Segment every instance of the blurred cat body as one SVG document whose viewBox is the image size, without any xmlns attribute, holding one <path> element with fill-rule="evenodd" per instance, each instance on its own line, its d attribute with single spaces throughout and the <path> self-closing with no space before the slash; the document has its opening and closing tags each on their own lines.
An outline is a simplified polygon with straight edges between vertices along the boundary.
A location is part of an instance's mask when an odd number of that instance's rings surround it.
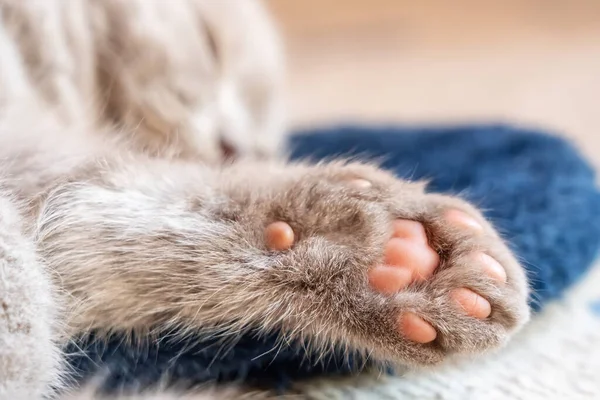
<svg viewBox="0 0 600 400">
<path fill-rule="evenodd" d="M 172 2 L 136 0 L 25 0 L 1 0 L 0 38 L 2 45 L 2 64 L 0 110 L 10 107 L 26 108 L 30 101 L 53 115 L 62 126 L 88 125 L 92 128 L 110 128 L 112 136 L 116 132 L 133 147 L 146 153 L 167 156 L 199 157 L 205 162 L 221 162 L 224 152 L 234 152 L 241 156 L 271 157 L 277 153 L 284 129 L 282 92 L 283 80 L 283 56 L 275 28 L 261 3 L 253 0 L 241 1 L 180 0 Z"/>
</svg>

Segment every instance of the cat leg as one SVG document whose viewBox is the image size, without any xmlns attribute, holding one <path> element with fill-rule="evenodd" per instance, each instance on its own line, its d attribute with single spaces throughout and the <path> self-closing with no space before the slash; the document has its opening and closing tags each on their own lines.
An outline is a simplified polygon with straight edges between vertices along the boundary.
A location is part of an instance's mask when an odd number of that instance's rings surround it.
<svg viewBox="0 0 600 400">
<path fill-rule="evenodd" d="M 48 276 L 36 254 L 33 241 L 24 234 L 18 209 L 9 198 L 0 194 L 0 399 L 37 399 L 49 394 L 60 382 L 59 376 L 60 358 L 56 340 L 56 299 Z"/>
<path fill-rule="evenodd" d="M 54 271 L 58 272 L 76 307 L 69 322 L 75 331 L 96 330 L 148 333 L 155 326 L 184 333 L 186 328 L 234 335 L 257 326 L 267 330 L 279 329 L 291 338 L 310 339 L 312 344 L 329 348 L 334 343 L 370 354 L 379 359 L 418 365 L 435 364 L 455 354 L 478 353 L 503 345 L 529 318 L 525 272 L 494 229 L 473 206 L 457 198 L 426 193 L 423 185 L 403 181 L 371 166 L 359 164 L 281 165 L 261 163 L 236 163 L 218 170 L 187 162 L 169 162 L 139 158 L 95 163 L 47 195 L 39 220 L 38 247 Z"/>
</svg>

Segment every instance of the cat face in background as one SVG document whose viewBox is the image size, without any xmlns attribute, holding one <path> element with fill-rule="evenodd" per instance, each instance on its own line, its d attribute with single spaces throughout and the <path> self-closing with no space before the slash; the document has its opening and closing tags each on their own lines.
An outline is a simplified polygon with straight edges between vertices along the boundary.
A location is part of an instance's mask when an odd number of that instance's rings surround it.
<svg viewBox="0 0 600 400">
<path fill-rule="evenodd" d="M 272 157 L 278 152 L 284 129 L 282 90 L 283 78 L 283 58 L 277 34 L 262 4 L 254 1 L 219 1 L 193 0 L 177 2 L 156 2 L 112 0 L 96 1 L 96 11 L 92 13 L 95 31 L 99 86 L 103 90 L 104 112 L 109 120 L 133 132 L 133 143 L 146 151 L 201 158 L 210 162 L 220 162 L 229 157 Z"/>
</svg>

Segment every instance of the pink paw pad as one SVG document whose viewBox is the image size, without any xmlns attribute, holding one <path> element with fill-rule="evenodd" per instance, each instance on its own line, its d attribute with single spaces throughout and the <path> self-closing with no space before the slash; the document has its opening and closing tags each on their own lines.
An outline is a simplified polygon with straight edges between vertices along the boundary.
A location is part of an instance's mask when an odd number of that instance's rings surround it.
<svg viewBox="0 0 600 400">
<path fill-rule="evenodd" d="M 266 227 L 264 235 L 265 235 L 265 241 L 268 249 L 276 251 L 281 251 L 286 250 L 292 247 L 294 243 L 295 237 L 294 232 L 290 225 L 285 222 L 278 221 L 270 224 Z"/>
<path fill-rule="evenodd" d="M 399 292 L 414 282 L 431 278 L 439 264 L 439 256 L 429 245 L 426 231 L 421 223 L 409 220 L 395 220 L 392 225 L 392 235 L 385 247 L 384 256 L 384 264 L 372 268 L 368 274 L 370 286 L 376 291 L 389 296 Z M 488 318 L 492 311 L 489 301 L 471 290 L 466 288 L 456 288 L 450 294 L 451 299 L 455 302 L 457 309 L 474 318 L 483 319 Z M 399 316 L 398 326 L 404 337 L 411 341 L 419 343 L 428 343 L 436 339 L 437 334 L 435 328 L 415 313 L 407 312 Z M 496 260 L 484 253 L 473 253 L 474 268 L 480 267 L 483 272 L 496 281 L 501 283 L 506 282 L 506 271 Z M 483 233 L 484 229 L 480 222 L 462 211 L 453 209 L 446 212 L 445 217 L 449 223 L 462 229 L 466 229 L 476 233 Z"/>
</svg>

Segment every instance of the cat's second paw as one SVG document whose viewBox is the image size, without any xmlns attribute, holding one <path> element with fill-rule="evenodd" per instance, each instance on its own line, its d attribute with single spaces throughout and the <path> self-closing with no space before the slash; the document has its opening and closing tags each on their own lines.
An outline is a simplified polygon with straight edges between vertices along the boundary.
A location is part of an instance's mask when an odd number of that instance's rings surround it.
<svg viewBox="0 0 600 400">
<path fill-rule="evenodd" d="M 527 287 L 524 271 L 493 228 L 475 208 L 456 198 L 422 192 L 420 186 L 396 180 L 380 171 L 362 167 L 356 169 L 348 168 L 330 169 L 319 177 L 308 177 L 286 194 L 286 200 L 271 215 L 273 221 L 265 227 L 266 246 L 273 251 L 278 265 L 271 279 L 287 289 L 287 299 L 296 305 L 298 323 L 315 335 L 358 348 L 381 359 L 422 365 L 436 363 L 454 354 L 478 353 L 501 345 L 528 320 Z"/>
</svg>

